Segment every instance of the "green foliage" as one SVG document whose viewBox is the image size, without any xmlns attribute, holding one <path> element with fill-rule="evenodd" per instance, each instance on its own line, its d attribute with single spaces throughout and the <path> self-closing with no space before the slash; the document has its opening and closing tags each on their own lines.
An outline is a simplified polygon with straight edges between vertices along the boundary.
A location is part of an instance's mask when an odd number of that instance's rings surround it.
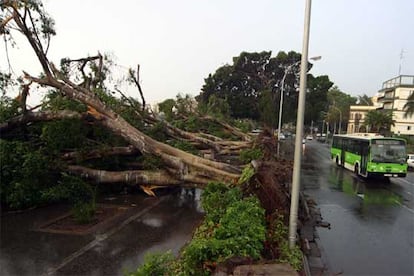
<svg viewBox="0 0 414 276">
<path fill-rule="evenodd" d="M 206 219 L 204 223 L 198 230 L 194 238 L 184 250 L 182 256 L 183 269 L 186 275 L 202 275 L 208 273 L 205 269 L 205 264 L 214 264 L 222 262 L 232 257 L 237 256 L 250 257 L 254 259 L 260 258 L 266 231 L 265 226 L 264 211 L 256 197 L 241 199 L 234 195 L 241 192 L 236 188 L 226 190 L 215 184 L 213 189 L 216 193 L 208 195 L 209 201 L 203 200 L 203 207 L 208 206 L 206 213 Z M 216 198 L 224 199 L 227 204 L 220 204 L 221 201 L 212 202 Z M 214 214 L 210 213 L 212 210 Z"/>
<path fill-rule="evenodd" d="M 263 152 L 261 149 L 257 148 L 254 148 L 250 149 L 246 149 L 241 151 L 239 157 L 240 160 L 244 163 L 248 163 L 252 161 L 253 160 L 261 159 L 263 156 Z"/>
<path fill-rule="evenodd" d="M 165 124 L 162 122 L 161 122 L 154 124 L 152 127 L 145 131 L 146 134 L 152 138 L 156 140 L 161 142 L 165 142 L 167 139 L 168 138 L 165 132 Z"/>
<path fill-rule="evenodd" d="M 357 105 L 366 106 L 373 106 L 374 104 L 372 100 L 372 98 L 365 94 L 361 95 L 363 96 L 359 95 L 356 97 L 358 98 Z"/>
<path fill-rule="evenodd" d="M 379 132 L 388 131 L 391 127 L 391 126 L 395 124 L 395 120 L 393 120 L 392 116 L 392 112 L 389 111 L 385 112 L 377 110 L 369 110 L 365 116 L 365 120 L 364 124 L 369 127 L 369 131 L 372 132 Z"/>
<path fill-rule="evenodd" d="M 159 252 L 151 253 L 147 253 L 144 257 L 144 264 L 138 268 L 135 272 L 127 273 L 124 275 L 133 276 L 148 276 L 152 275 L 156 276 L 171 275 L 175 275 L 173 270 L 175 258 L 171 251 L 168 251 L 164 253 L 157 253 Z"/>
<path fill-rule="evenodd" d="M 201 199 L 203 208 L 206 213 L 206 217 L 202 225 L 198 227 L 191 242 L 183 250 L 180 259 L 174 262 L 170 253 L 150 255 L 146 261 L 137 271 L 138 274 L 129 274 L 132 275 L 211 275 L 208 266 L 214 267 L 216 264 L 236 256 L 248 256 L 254 259 L 259 259 L 263 248 L 263 243 L 265 239 L 265 212 L 256 197 L 242 198 L 242 192 L 237 188 L 230 188 L 222 183 L 209 183 L 203 192 Z"/>
<path fill-rule="evenodd" d="M 324 119 L 330 123 L 333 124 L 337 122 L 342 118 L 342 122 L 347 122 L 349 114 L 349 109 L 350 105 L 355 105 L 357 101 L 357 97 L 353 97 L 341 91 L 337 86 L 332 86 L 329 90 L 327 94 L 328 104 L 329 106 L 327 110 L 327 113 Z"/>
<path fill-rule="evenodd" d="M 169 143 L 169 144 L 174 147 L 182 150 L 192 154 L 197 155 L 199 152 L 192 144 L 186 141 L 180 140 L 174 140 Z"/>
<path fill-rule="evenodd" d="M 173 122 L 173 125 L 181 129 L 191 132 L 195 132 L 199 131 L 201 126 L 203 126 L 203 124 L 199 119 L 198 117 L 194 115 L 190 115 L 185 121 L 181 120 L 177 120 Z"/>
<path fill-rule="evenodd" d="M 86 224 L 91 222 L 96 211 L 96 206 L 94 202 L 79 202 L 74 205 L 74 206 L 71 211 L 73 216 L 74 216 L 76 222 L 80 224 Z"/>
<path fill-rule="evenodd" d="M 159 110 L 159 112 L 163 112 L 167 121 L 170 121 L 174 116 L 174 115 L 172 110 L 175 105 L 176 104 L 174 99 L 168 99 L 158 104 Z"/>
<path fill-rule="evenodd" d="M 199 152 L 190 142 L 181 140 L 181 141 L 174 140 L 169 143 L 169 144 L 174 147 L 181 150 L 192 154 L 195 155 L 199 154 Z"/>
<path fill-rule="evenodd" d="M 282 263 L 289 263 L 296 271 L 300 271 L 302 267 L 302 253 L 298 245 L 295 245 L 293 249 L 289 249 L 288 234 L 288 227 L 285 225 L 283 216 L 279 215 L 277 219 L 274 220 L 270 226 L 267 239 L 270 242 L 278 243 L 279 255 L 278 261 Z"/>
<path fill-rule="evenodd" d="M 224 184 L 220 183 L 212 182 L 205 188 L 201 196 L 201 201 L 202 207 L 206 213 L 206 219 L 214 223 L 218 223 L 220 218 L 224 215 L 224 213 L 230 204 L 237 201 L 241 200 L 242 196 L 242 192 L 238 189 L 231 189 Z"/>
<path fill-rule="evenodd" d="M 177 107 L 177 114 L 188 116 L 193 115 L 195 112 L 196 102 L 194 98 L 190 95 L 188 94 L 182 95 L 180 92 L 176 97 L 175 104 L 176 109 Z"/>
<path fill-rule="evenodd" d="M 41 140 L 45 143 L 48 150 L 53 153 L 57 153 L 64 150 L 78 147 L 82 147 L 86 140 L 86 136 L 87 130 L 83 122 L 77 119 L 66 119 L 59 121 L 55 121 L 46 123 L 43 127 L 41 136 Z"/>
<path fill-rule="evenodd" d="M 16 209 L 25 208 L 43 203 L 44 201 L 41 195 L 42 191 L 50 187 L 53 182 L 54 170 L 55 166 L 51 161 L 38 150 L 31 147 L 30 144 L 16 141 L 10 142 L 4 140 L 0 140 L 0 166 L 1 170 L 0 174 L 1 184 L 1 202 L 12 209 Z"/>
<path fill-rule="evenodd" d="M 156 156 L 144 155 L 137 157 L 138 161 L 143 165 L 142 169 L 147 170 L 157 170 L 163 167 L 163 163 L 162 159 Z"/>
<path fill-rule="evenodd" d="M 238 182 L 238 184 L 241 184 L 249 181 L 251 177 L 255 174 L 255 173 L 254 169 L 250 164 L 244 168 L 242 172 L 241 176 Z"/>
<path fill-rule="evenodd" d="M 87 108 L 85 104 L 79 102 L 68 98 L 62 95 L 61 93 L 52 90 L 48 92 L 48 93 L 45 97 L 42 102 L 42 109 L 47 110 L 55 111 L 62 110 L 69 110 L 79 112 L 86 112 Z"/>
<path fill-rule="evenodd" d="M 18 110 L 19 106 L 19 102 L 6 96 L 2 95 L 1 97 L 0 95 L 0 123 L 2 123 L 18 115 L 19 114 Z"/>
<path fill-rule="evenodd" d="M 238 56 L 233 58 L 233 64 L 228 64 L 218 68 L 214 74 L 210 74 L 205 80 L 201 93 L 196 99 L 201 103 L 207 104 L 212 95 L 224 100 L 230 106 L 230 113 L 233 118 L 248 118 L 258 120 L 261 111 L 258 103 L 264 91 L 271 91 L 273 94 L 275 87 L 280 87 L 285 71 L 288 67 L 300 61 L 300 54 L 292 51 L 288 53 L 283 52 L 279 52 L 276 57 L 271 57 L 271 52 L 264 51 L 262 52 L 243 52 Z M 286 110 L 290 111 L 294 114 L 297 104 L 297 95 L 296 91 L 299 72 L 297 65 L 286 78 L 284 84 Z M 277 110 L 275 105 L 277 101 L 272 101 L 273 110 Z M 288 121 L 294 118 L 284 116 Z M 272 109 L 270 104 L 268 110 Z"/>
<path fill-rule="evenodd" d="M 266 90 L 261 92 L 261 96 L 259 100 L 259 105 L 260 119 L 264 124 L 264 125 L 272 128 L 276 128 L 278 120 L 278 113 L 275 108 L 276 104 L 279 100 L 280 99 L 275 99 L 276 96 L 274 92 L 270 90 Z M 280 98 L 280 93 L 279 96 Z"/>
<path fill-rule="evenodd" d="M 237 128 L 241 130 L 242 132 L 246 133 L 250 132 L 253 128 L 253 122 L 251 120 L 245 119 L 235 119 L 237 120 L 233 120 L 232 124 Z"/>
<path fill-rule="evenodd" d="M 216 118 L 222 120 L 226 121 L 230 118 L 231 112 L 230 107 L 226 99 L 224 99 L 220 98 L 213 94 L 209 98 L 207 103 L 201 102 L 198 106 L 198 111 L 202 113 Z"/>
<path fill-rule="evenodd" d="M 64 173 L 59 181 L 57 181 L 57 184 L 42 192 L 42 198 L 46 201 L 66 201 L 75 204 L 79 202 L 85 202 L 93 200 L 95 196 L 95 193 L 91 186 L 80 178 L 75 176 L 67 175 L 69 174 Z"/>
<path fill-rule="evenodd" d="M 327 110 L 328 106 L 328 92 L 334 83 L 330 81 L 329 77 L 325 75 L 316 77 L 309 73 L 307 83 L 306 103 L 305 112 L 305 124 L 310 125 L 312 121 L 316 122 L 323 119 L 320 112 Z M 349 107 L 343 106 L 344 110 Z"/>
<path fill-rule="evenodd" d="M 14 80 L 12 78 L 10 73 L 5 73 L 0 71 L 0 93 L 1 93 L 0 97 L 4 97 L 6 92 L 6 88 L 15 84 Z"/>
</svg>

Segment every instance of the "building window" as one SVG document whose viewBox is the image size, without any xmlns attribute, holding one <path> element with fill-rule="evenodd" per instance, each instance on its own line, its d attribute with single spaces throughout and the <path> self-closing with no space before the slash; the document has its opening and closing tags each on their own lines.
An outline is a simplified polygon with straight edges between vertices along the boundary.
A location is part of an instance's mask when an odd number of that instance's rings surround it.
<svg viewBox="0 0 414 276">
<path fill-rule="evenodd" d="M 407 126 L 407 129 L 408 131 L 411 130 L 411 126 Z"/>
</svg>

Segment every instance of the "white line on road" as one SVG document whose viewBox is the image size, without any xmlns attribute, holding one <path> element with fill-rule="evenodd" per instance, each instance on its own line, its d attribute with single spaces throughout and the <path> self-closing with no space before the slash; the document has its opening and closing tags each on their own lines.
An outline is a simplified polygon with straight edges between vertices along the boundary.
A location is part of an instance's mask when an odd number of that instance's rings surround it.
<svg viewBox="0 0 414 276">
<path fill-rule="evenodd" d="M 414 183 L 408 181 L 408 180 L 401 178 L 398 179 L 398 180 L 406 183 L 410 185 L 414 186 Z"/>
<path fill-rule="evenodd" d="M 67 257 L 58 265 L 47 270 L 46 275 L 54 275 L 60 269 L 66 265 L 92 248 L 108 238 L 120 230 L 128 224 L 133 221 L 140 217 L 159 204 L 167 198 L 165 197 L 155 202 L 151 205 L 145 208 L 136 214 L 130 217 L 123 222 L 121 224 L 105 233 L 98 236 L 92 241 L 77 251 L 73 253 Z"/>
<path fill-rule="evenodd" d="M 401 206 L 410 212 L 414 214 L 414 210 L 410 208 L 403 204 Z"/>
</svg>

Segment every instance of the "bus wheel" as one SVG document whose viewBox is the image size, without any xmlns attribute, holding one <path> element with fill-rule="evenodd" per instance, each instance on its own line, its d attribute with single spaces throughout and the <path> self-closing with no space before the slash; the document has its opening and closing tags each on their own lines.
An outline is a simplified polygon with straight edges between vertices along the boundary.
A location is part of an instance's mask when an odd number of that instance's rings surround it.
<svg viewBox="0 0 414 276">
<path fill-rule="evenodd" d="M 359 168 L 358 164 L 355 164 L 354 171 L 354 172 L 358 177 L 359 173 Z"/>
</svg>

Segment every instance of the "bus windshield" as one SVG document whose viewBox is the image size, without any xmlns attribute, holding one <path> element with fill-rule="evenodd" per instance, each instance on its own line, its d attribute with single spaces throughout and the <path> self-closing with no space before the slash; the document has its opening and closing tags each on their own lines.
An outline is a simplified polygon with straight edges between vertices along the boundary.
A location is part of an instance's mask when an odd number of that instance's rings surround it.
<svg viewBox="0 0 414 276">
<path fill-rule="evenodd" d="M 402 163 L 406 162 L 406 150 L 404 144 L 396 143 L 392 143 L 393 141 L 385 141 L 378 142 L 380 141 L 373 141 L 373 144 L 371 146 L 371 161 L 377 163 L 398 163 L 402 164 Z"/>
</svg>

